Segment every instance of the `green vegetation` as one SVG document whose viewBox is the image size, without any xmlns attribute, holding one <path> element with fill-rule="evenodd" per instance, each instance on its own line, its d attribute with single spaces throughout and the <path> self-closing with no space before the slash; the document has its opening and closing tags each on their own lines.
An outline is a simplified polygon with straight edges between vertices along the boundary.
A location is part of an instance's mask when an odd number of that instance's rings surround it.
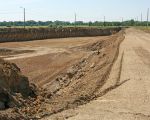
<svg viewBox="0 0 150 120">
<path fill-rule="evenodd" d="M 65 27 L 74 27 L 76 23 L 76 26 L 79 27 L 104 27 L 109 26 L 109 27 L 113 26 L 111 27 L 116 26 L 147 26 L 147 22 L 146 21 L 142 22 L 132 20 L 121 22 L 99 22 L 101 21 L 89 22 L 77 21 L 75 24 L 74 22 L 70 23 L 72 22 L 60 21 L 53 21 L 55 22 L 49 21 L 44 21 L 46 22 L 41 21 L 37 21 L 29 20 L 31 21 L 26 21 L 25 25 L 28 27 L 48 27 L 52 28 Z M 2 21 L 4 22 L 0 22 L 0 27 L 20 27 L 24 26 L 24 22 L 20 21 L 14 21 L 16 22 L 11 21 L 7 22 L 8 21 Z M 149 24 L 150 26 L 150 21 Z"/>
<path fill-rule="evenodd" d="M 142 30 L 146 32 L 150 32 L 150 27 L 144 26 L 138 26 L 137 28 Z"/>
</svg>

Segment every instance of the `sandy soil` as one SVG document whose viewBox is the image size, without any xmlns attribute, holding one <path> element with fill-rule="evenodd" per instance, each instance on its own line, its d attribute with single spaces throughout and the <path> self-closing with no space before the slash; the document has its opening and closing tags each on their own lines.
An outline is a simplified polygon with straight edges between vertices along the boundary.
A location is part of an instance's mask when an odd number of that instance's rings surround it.
<svg viewBox="0 0 150 120">
<path fill-rule="evenodd" d="M 113 66 L 111 73 L 107 82 L 107 83 L 97 92 L 102 94 L 98 94 L 99 98 L 85 105 L 79 107 L 75 109 L 68 110 L 45 119 L 47 120 L 58 119 L 79 120 L 150 120 L 150 87 L 149 89 L 150 83 L 150 34 L 146 33 L 142 31 L 131 28 L 126 30 L 126 32 L 125 39 L 121 45 L 119 55 L 117 60 Z"/>
<path fill-rule="evenodd" d="M 37 83 L 37 84 L 44 85 L 50 79 L 54 78 L 57 74 L 73 64 L 85 56 L 88 53 L 83 50 L 78 49 L 78 47 L 94 43 L 98 41 L 106 40 L 108 39 L 112 39 L 112 37 L 106 36 L 104 37 L 88 37 L 68 38 L 59 39 L 41 40 L 37 41 L 19 42 L 1 43 L 0 46 L 2 48 L 22 50 L 33 50 L 34 52 L 20 54 L 12 55 L 5 55 L 5 59 L 13 62 L 17 64 L 21 69 L 24 75 L 28 76 L 30 80 Z M 115 36 L 113 36 L 113 37 L 117 37 Z"/>
<path fill-rule="evenodd" d="M 53 115 L 65 110 L 75 108 L 78 106 L 85 104 L 100 96 L 106 92 L 101 91 L 107 82 L 110 72 L 115 61 L 116 61 L 119 54 L 119 44 L 123 41 L 124 37 L 124 32 L 122 31 L 114 35 L 102 37 L 94 37 L 72 38 L 57 39 L 37 41 L 23 42 L 4 43 L 0 44 L 0 47 L 5 47 L 5 48 L 21 50 L 23 49 L 30 50 L 34 50 L 33 52 L 16 54 L 14 55 L 5 55 L 5 59 L 10 61 L 16 63 L 22 71 L 24 75 L 28 76 L 30 81 L 45 89 L 44 98 L 45 96 L 45 101 L 44 106 L 47 106 L 46 111 L 43 111 L 39 118 L 49 115 L 53 116 Z M 120 85 L 124 83 L 124 81 L 122 82 L 118 81 L 115 85 L 115 87 Z M 32 112 L 32 108 L 30 111 Z"/>
</svg>

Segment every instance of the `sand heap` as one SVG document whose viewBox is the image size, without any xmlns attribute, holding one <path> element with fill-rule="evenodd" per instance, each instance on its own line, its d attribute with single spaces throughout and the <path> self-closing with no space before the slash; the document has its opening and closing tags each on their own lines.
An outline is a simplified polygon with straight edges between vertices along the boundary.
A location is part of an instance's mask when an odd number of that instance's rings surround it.
<svg viewBox="0 0 150 120">
<path fill-rule="evenodd" d="M 4 109 L 16 107 L 18 107 L 22 105 L 18 98 L 18 96 L 21 96 L 22 98 L 26 98 L 30 96 L 35 96 L 35 92 L 33 87 L 29 83 L 28 78 L 23 75 L 22 75 L 20 70 L 14 63 L 10 63 L 1 59 L 0 60 L 0 108 L 1 110 Z"/>
</svg>

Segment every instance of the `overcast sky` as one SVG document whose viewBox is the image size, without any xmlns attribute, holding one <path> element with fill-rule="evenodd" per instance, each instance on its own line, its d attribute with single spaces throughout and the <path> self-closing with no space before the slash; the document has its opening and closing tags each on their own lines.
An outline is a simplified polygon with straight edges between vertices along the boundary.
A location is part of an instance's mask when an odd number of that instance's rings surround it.
<svg viewBox="0 0 150 120">
<path fill-rule="evenodd" d="M 57 20 L 68 21 L 74 21 L 74 13 L 78 14 L 77 15 L 77 20 L 82 21 L 103 21 L 104 16 L 106 16 L 106 20 L 109 21 L 114 21 L 116 20 L 121 21 L 122 17 L 126 20 L 133 18 L 137 18 L 138 16 L 139 20 L 142 12 L 143 16 L 143 20 L 146 20 L 146 16 L 147 8 L 150 8 L 150 0 L 0 0 L 0 21 L 16 21 L 23 20 L 23 9 L 19 7 L 21 7 L 21 6 L 26 8 L 26 19 L 29 20 L 34 20 L 39 21 L 37 20 L 45 21 L 49 21 L 47 20 L 53 21 Z"/>
</svg>

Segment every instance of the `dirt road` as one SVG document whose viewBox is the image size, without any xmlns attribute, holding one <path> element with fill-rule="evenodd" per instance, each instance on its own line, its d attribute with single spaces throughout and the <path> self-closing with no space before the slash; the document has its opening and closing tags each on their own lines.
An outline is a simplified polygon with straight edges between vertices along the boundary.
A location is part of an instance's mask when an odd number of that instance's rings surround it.
<svg viewBox="0 0 150 120">
<path fill-rule="evenodd" d="M 111 73 L 107 82 L 97 94 L 99 96 L 96 100 L 92 101 L 89 103 L 81 106 L 75 109 L 68 110 L 58 114 L 50 117 L 51 118 L 46 118 L 46 120 L 57 119 L 62 119 L 62 118 L 70 120 L 150 120 L 150 34 L 144 32 L 133 28 L 131 28 L 126 30 L 125 40 L 122 43 L 120 47 L 119 57 L 113 66 Z"/>
</svg>

